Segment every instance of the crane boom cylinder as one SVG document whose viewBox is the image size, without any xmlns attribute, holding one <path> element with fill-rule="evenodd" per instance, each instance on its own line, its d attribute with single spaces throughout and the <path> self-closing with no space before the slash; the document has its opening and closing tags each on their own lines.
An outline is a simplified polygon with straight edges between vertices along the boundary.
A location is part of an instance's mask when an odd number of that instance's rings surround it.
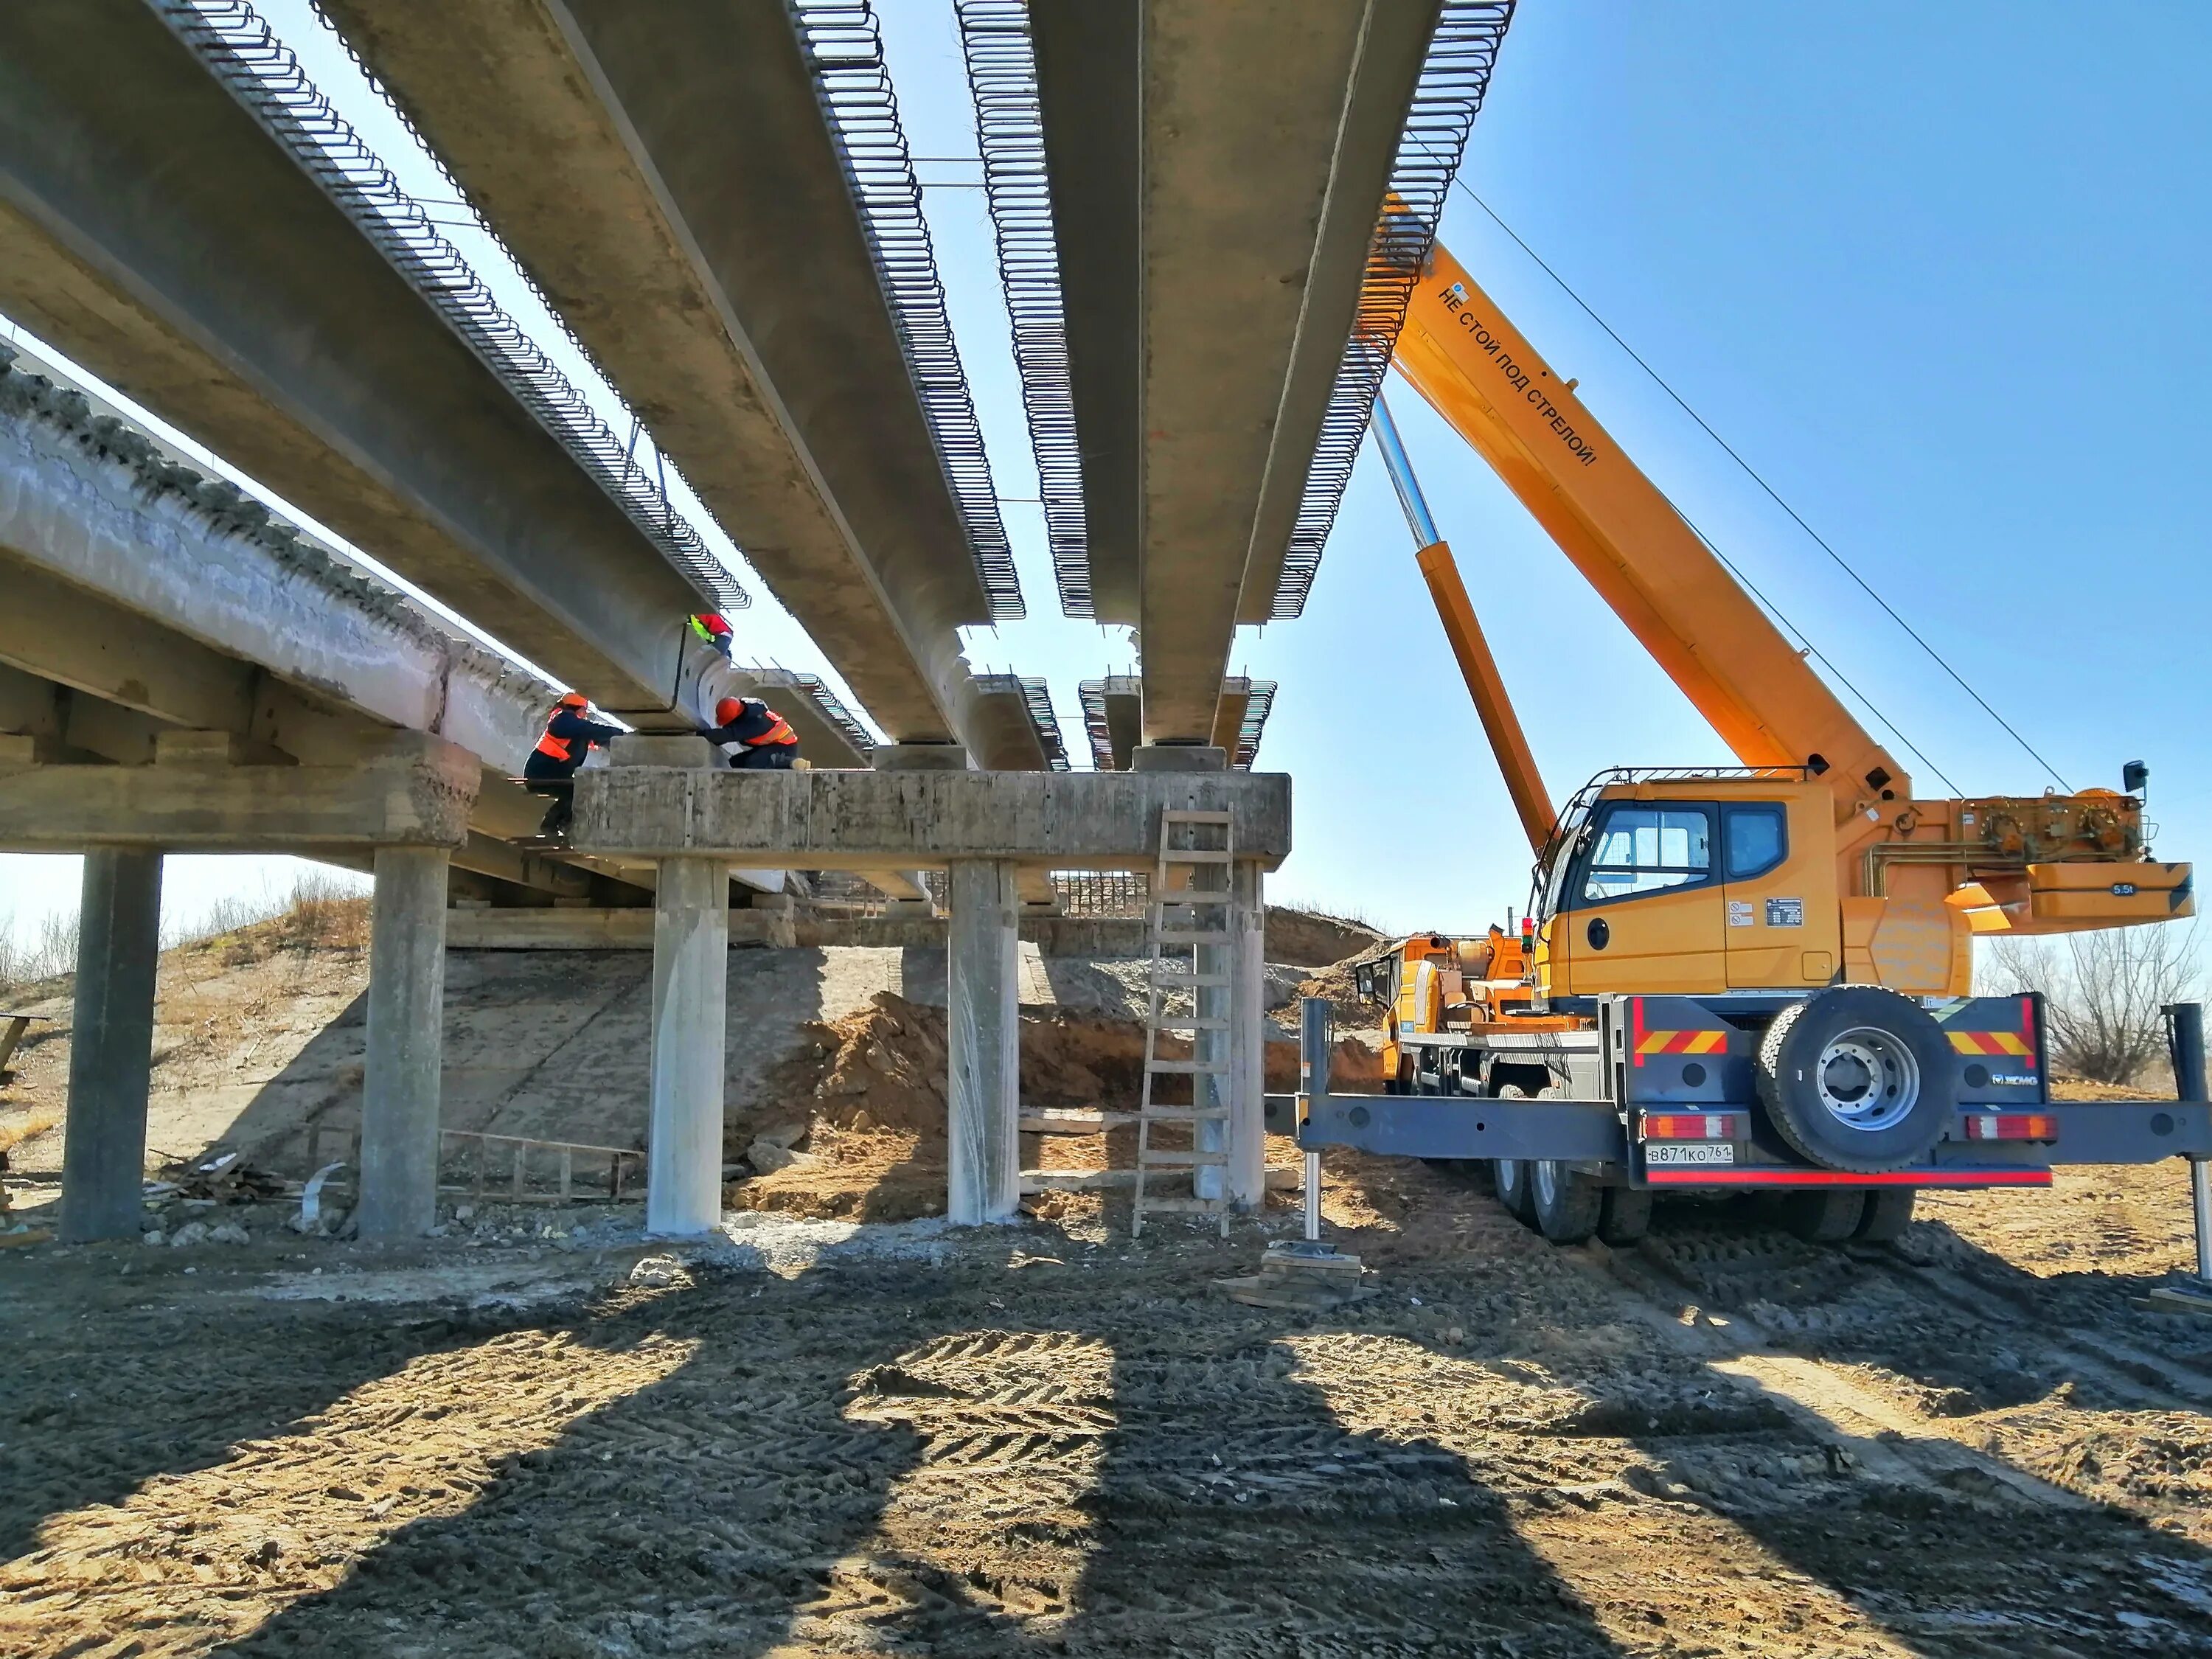
<svg viewBox="0 0 2212 1659">
<path fill-rule="evenodd" d="M 1418 546 L 1417 561 L 1533 850 L 1541 854 L 1555 823 L 1555 813 L 1526 738 L 1449 548 L 1440 537 L 1386 401 L 1378 395 L 1371 429 Z"/>
<path fill-rule="evenodd" d="M 1419 549 L 1416 560 L 1425 581 L 1533 851 L 1541 855 L 1557 819 L 1554 809 L 1448 544 L 1438 540 Z"/>
</svg>

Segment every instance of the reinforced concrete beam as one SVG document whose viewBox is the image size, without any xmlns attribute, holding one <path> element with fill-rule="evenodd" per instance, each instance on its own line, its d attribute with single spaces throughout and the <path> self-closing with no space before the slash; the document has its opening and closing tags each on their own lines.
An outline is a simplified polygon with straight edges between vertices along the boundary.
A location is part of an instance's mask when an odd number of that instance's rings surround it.
<svg viewBox="0 0 2212 1659">
<path fill-rule="evenodd" d="M 1039 718 L 1037 701 L 1032 696 L 1032 684 L 1042 696 L 1043 681 L 1031 682 L 1009 673 L 979 676 L 976 714 L 971 729 L 975 764 L 985 770 L 1040 771 L 1066 767 L 1066 755 L 1056 722 L 1048 725 Z M 1051 706 L 1046 695 L 1042 706 L 1048 716 Z"/>
<path fill-rule="evenodd" d="M 533 835 L 544 805 L 508 781 L 534 741 L 555 689 L 440 625 L 402 596 L 257 514 L 233 491 L 164 459 L 137 432 L 86 415 L 67 390 L 8 367 L 0 370 L 0 729 L 46 737 L 80 754 L 131 764 L 151 758 L 151 735 L 161 725 L 230 732 L 305 763 L 348 763 L 372 735 L 395 726 L 440 734 L 474 753 L 484 766 L 469 842 L 454 854 L 457 866 L 560 894 L 589 894 L 592 878 L 495 842 Z M 599 875 L 649 888 L 650 873 L 606 868 Z"/>
<path fill-rule="evenodd" d="M 578 775 L 573 842 L 584 851 L 611 858 L 713 856 L 744 863 L 801 868 L 937 868 L 974 858 L 1050 869 L 1152 869 L 1164 809 L 1231 811 L 1236 854 L 1273 870 L 1291 851 L 1291 781 L 1287 775 L 1255 773 L 714 772 L 666 766 L 622 765 Z"/>
<path fill-rule="evenodd" d="M 1230 7 L 1212 0 L 1150 0 L 1121 8 L 1035 0 L 1028 12 L 1036 64 L 1086 499 L 1091 585 L 1099 620 L 1138 626 L 1141 638 L 1145 742 L 1205 744 L 1212 738 L 1236 623 L 1267 619 L 1357 302 L 1395 149 L 1439 11 L 1438 0 L 1269 0 Z"/>
<path fill-rule="evenodd" d="M 9 764 L 0 762 L 0 851 L 52 853 L 120 846 L 228 852 L 303 852 L 324 847 L 460 846 L 482 771 L 472 756 L 436 738 L 416 738 L 404 752 L 370 753 L 353 766 L 270 766 L 164 760 L 152 766 Z"/>
<path fill-rule="evenodd" d="M 641 726 L 668 725 L 688 613 L 702 605 L 697 592 L 143 0 L 25 0 L 0 9 L 0 309 L 550 671 Z"/>
<path fill-rule="evenodd" d="M 906 364 L 815 82 L 783 0 L 325 0 L 326 9 L 787 609 L 797 617 L 884 732 L 897 742 L 964 738 L 969 690 L 955 628 L 991 620 L 988 601 Z"/>
</svg>

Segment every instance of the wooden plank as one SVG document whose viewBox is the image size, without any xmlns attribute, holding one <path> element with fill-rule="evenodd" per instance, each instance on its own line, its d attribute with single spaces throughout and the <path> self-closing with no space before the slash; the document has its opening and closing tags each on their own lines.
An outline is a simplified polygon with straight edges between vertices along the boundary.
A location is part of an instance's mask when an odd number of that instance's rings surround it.
<svg viewBox="0 0 2212 1659">
<path fill-rule="evenodd" d="M 1020 1178 L 1020 1191 L 1024 1196 L 1054 1191 L 1088 1191 L 1134 1185 L 1139 1171 L 1131 1169 L 1075 1171 L 1024 1171 Z"/>
<path fill-rule="evenodd" d="M 1109 1128 L 1136 1122 L 1139 1115 L 1133 1112 L 1071 1109 L 1032 1109 L 1023 1111 L 1018 1123 L 1020 1130 L 1026 1133 L 1073 1135 L 1102 1133 Z"/>
<path fill-rule="evenodd" d="M 0 1073 L 4 1073 L 9 1060 L 12 1058 L 29 1024 L 37 1017 L 27 1014 L 15 1013 L 0 1016 L 8 1021 L 6 1030 L 0 1032 Z"/>
<path fill-rule="evenodd" d="M 1148 1149 L 1140 1160 L 1146 1167 L 1211 1167 L 1225 1166 L 1228 1161 L 1226 1152 Z"/>
</svg>

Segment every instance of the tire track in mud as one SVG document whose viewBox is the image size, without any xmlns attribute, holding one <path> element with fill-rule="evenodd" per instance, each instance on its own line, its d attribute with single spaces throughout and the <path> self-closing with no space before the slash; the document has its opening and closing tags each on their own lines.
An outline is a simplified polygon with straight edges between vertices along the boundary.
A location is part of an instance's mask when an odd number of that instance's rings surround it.
<svg viewBox="0 0 2212 1659">
<path fill-rule="evenodd" d="M 2168 1534 L 2212 1544 L 2204 1508 L 2212 1493 L 2212 1427 L 2195 1368 L 2109 1336 L 2105 1327 L 2130 1322 L 2133 1310 L 2113 1306 L 2121 1291 L 2069 1291 L 2069 1317 L 2045 1304 L 2040 1281 L 1985 1285 L 2008 1264 L 1979 1262 L 1972 1274 L 1928 1265 L 1903 1246 L 1821 1249 L 1780 1234 L 1688 1231 L 1658 1236 L 1607 1264 L 1682 1341 L 1734 1352 L 1711 1364 L 1848 1437 L 1844 1449 L 1875 1476 L 1955 1494 L 2005 1497 L 2057 1510 L 2107 1509 Z M 2180 1578 L 2212 1592 L 2212 1575 L 2179 1568 Z M 1936 1252 L 1954 1244 L 1947 1231 L 1934 1241 Z"/>
</svg>

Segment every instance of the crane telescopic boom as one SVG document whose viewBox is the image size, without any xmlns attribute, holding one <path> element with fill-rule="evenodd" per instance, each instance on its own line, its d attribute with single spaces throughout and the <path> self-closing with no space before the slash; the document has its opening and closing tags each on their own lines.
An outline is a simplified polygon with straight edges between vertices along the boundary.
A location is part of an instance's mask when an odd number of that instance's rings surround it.
<svg viewBox="0 0 2212 1659">
<path fill-rule="evenodd" d="M 1841 820 L 1871 802 L 1909 796 L 1904 768 L 1866 731 L 1655 485 L 1575 396 L 1575 381 L 1559 378 L 1449 252 L 1437 246 L 1431 274 L 1419 285 L 1396 346 L 1396 367 L 1407 380 L 1491 465 L 1747 767 L 1808 767 L 1828 782 Z"/>
<path fill-rule="evenodd" d="M 2191 866 L 2151 859 L 2134 766 L 2125 790 L 1917 799 L 1899 762 L 1867 731 L 1712 550 L 1449 252 L 1439 246 L 1412 295 L 1395 348 L 1395 366 L 1456 433 L 1483 457 L 1748 769 L 1749 781 L 1709 769 L 1613 771 L 1580 791 L 1556 823 L 1534 761 L 1449 551 L 1432 523 L 1387 410 L 1378 401 L 1376 432 L 1419 548 L 1419 562 L 1522 821 L 1539 854 L 1535 975 L 1553 991 L 1824 983 L 1832 975 L 1923 994 L 1964 995 L 1971 984 L 1974 933 L 2062 933 L 2150 922 L 2194 913 Z M 1765 897 L 1715 874 L 1702 838 L 1745 817 L 1748 801 L 1787 806 L 1786 854 Z M 1591 840 L 1632 797 L 1655 859 L 1671 836 L 1677 863 L 1644 873 L 1587 871 Z M 1554 912 L 1595 904 L 1621 915 L 1589 917 L 1579 934 L 1551 925 Z M 1620 830 L 1604 856 L 1644 858 L 1643 842 Z M 1563 641 L 1554 656 L 1579 665 L 1589 654 Z"/>
</svg>

